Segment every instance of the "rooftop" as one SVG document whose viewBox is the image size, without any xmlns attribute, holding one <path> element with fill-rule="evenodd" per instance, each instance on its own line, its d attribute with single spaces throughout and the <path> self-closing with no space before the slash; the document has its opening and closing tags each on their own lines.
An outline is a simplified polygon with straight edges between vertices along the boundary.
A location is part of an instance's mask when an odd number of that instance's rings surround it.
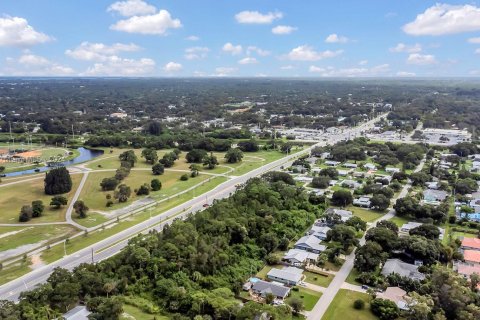
<svg viewBox="0 0 480 320">
<path fill-rule="evenodd" d="M 464 256 L 464 260 L 467 261 L 475 263 L 480 263 L 480 251 L 474 250 L 464 250 L 463 254 Z"/>
<path fill-rule="evenodd" d="M 467 238 L 465 237 L 462 241 L 462 247 L 472 248 L 476 250 L 480 250 L 480 239 L 476 238 Z"/>
</svg>

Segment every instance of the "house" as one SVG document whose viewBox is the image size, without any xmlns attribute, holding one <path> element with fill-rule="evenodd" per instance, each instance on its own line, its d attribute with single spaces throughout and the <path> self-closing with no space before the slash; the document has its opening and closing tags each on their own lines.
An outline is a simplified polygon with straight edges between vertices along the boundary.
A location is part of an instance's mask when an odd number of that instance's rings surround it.
<svg viewBox="0 0 480 320">
<path fill-rule="evenodd" d="M 108 116 L 111 118 L 123 119 L 126 118 L 128 116 L 127 113 L 119 112 L 115 112 L 117 113 L 113 113 Z"/>
<path fill-rule="evenodd" d="M 323 159 L 330 159 L 331 155 L 330 152 L 323 152 L 322 154 L 321 152 L 320 158 Z"/>
<path fill-rule="evenodd" d="M 347 176 L 349 173 L 349 171 L 345 170 L 337 170 L 339 176 Z"/>
<path fill-rule="evenodd" d="M 315 253 L 308 252 L 303 250 L 295 249 L 290 249 L 283 257 L 282 259 L 292 265 L 297 266 L 302 266 L 308 264 L 315 264 L 317 260 L 319 255 Z"/>
<path fill-rule="evenodd" d="M 348 168 L 353 168 L 353 169 L 357 168 L 357 164 L 353 163 L 347 163 L 349 162 L 345 163 L 344 162 L 343 167 Z"/>
<path fill-rule="evenodd" d="M 304 183 L 308 183 L 312 182 L 313 178 L 312 177 L 302 176 L 295 176 L 297 177 L 292 178 L 296 181 Z"/>
<path fill-rule="evenodd" d="M 329 208 L 325 211 L 325 215 L 332 214 L 336 214 L 340 216 L 342 221 L 345 222 L 352 217 L 353 217 L 353 213 L 351 211 L 338 209 L 333 208 Z"/>
<path fill-rule="evenodd" d="M 257 280 L 253 285 L 252 288 L 251 288 L 253 292 L 265 298 L 268 294 L 271 294 L 280 299 L 285 299 L 288 295 L 290 292 L 290 288 L 287 287 L 279 283 L 269 282 L 261 280 Z"/>
<path fill-rule="evenodd" d="M 343 186 L 345 186 L 352 189 L 356 189 L 360 187 L 361 185 L 361 184 L 353 180 L 343 180 L 341 184 Z"/>
<path fill-rule="evenodd" d="M 327 226 L 321 226 L 313 225 L 311 229 L 308 232 L 309 235 L 312 235 L 316 237 L 320 240 L 324 240 L 327 238 L 327 234 L 330 229 L 331 231 L 331 228 Z"/>
<path fill-rule="evenodd" d="M 438 190 L 440 186 L 439 182 L 435 181 L 431 182 L 427 182 L 426 184 L 426 187 L 429 189 Z"/>
<path fill-rule="evenodd" d="M 377 298 L 381 298 L 384 299 L 389 300 L 395 303 L 399 309 L 404 310 L 408 310 L 408 305 L 404 298 L 406 295 L 406 291 L 398 287 L 388 287 L 384 292 L 380 293 L 377 294 Z"/>
<path fill-rule="evenodd" d="M 330 180 L 329 185 L 330 186 L 335 186 L 338 182 L 338 180 Z"/>
<path fill-rule="evenodd" d="M 431 204 L 437 204 L 442 201 L 443 201 L 447 198 L 448 194 L 447 192 L 442 190 L 426 189 L 423 193 L 423 198 L 424 202 Z"/>
<path fill-rule="evenodd" d="M 368 170 L 376 170 L 376 166 L 374 164 L 370 163 L 366 163 L 365 165 L 364 163 L 364 168 L 366 168 Z"/>
<path fill-rule="evenodd" d="M 400 227 L 399 232 L 399 236 L 408 236 L 411 230 L 420 226 L 424 224 L 423 223 L 415 222 L 410 222 L 404 224 Z M 444 236 L 445 232 L 445 229 L 438 227 L 437 227 L 440 233 L 439 236 L 439 240 L 442 240 Z"/>
<path fill-rule="evenodd" d="M 327 166 L 335 167 L 339 165 L 340 163 L 341 162 L 330 160 L 328 160 L 323 163 Z"/>
<path fill-rule="evenodd" d="M 76 306 L 76 307 L 72 309 L 63 315 L 63 319 L 68 320 L 87 320 L 90 313 L 85 306 Z"/>
<path fill-rule="evenodd" d="M 370 208 L 371 204 L 371 202 L 370 197 L 361 197 L 353 200 L 353 205 L 366 208 Z"/>
<path fill-rule="evenodd" d="M 308 252 L 318 253 L 323 252 L 326 248 L 326 246 L 320 244 L 320 240 L 316 237 L 312 235 L 306 235 L 308 236 L 304 236 L 297 241 L 294 245 L 294 249 L 304 250 Z"/>
<path fill-rule="evenodd" d="M 475 265 L 473 266 L 465 264 L 458 264 L 454 266 L 457 272 L 457 273 L 462 275 L 466 278 L 468 278 L 474 273 L 476 273 L 480 275 L 480 265 Z"/>
<path fill-rule="evenodd" d="M 285 284 L 291 286 L 297 285 L 302 279 L 303 277 L 302 272 L 303 274 L 303 270 L 295 267 L 287 267 L 283 269 L 279 269 L 273 268 L 267 273 L 267 278 L 273 281 L 277 281 Z"/>
<path fill-rule="evenodd" d="M 406 263 L 398 259 L 388 259 L 385 263 L 382 269 L 381 274 L 386 277 L 387 276 L 394 273 L 404 277 L 407 277 L 419 281 L 425 279 L 425 275 L 418 271 L 418 266 L 412 264 Z"/>
<path fill-rule="evenodd" d="M 466 264 L 470 265 L 472 266 L 476 266 L 474 265 L 480 266 L 480 251 L 474 250 L 464 250 L 463 252 L 465 265 Z"/>
<path fill-rule="evenodd" d="M 400 168 L 392 167 L 386 167 L 385 170 L 387 173 L 396 173 L 401 171 Z"/>
<path fill-rule="evenodd" d="M 475 250 L 480 251 L 480 239 L 476 238 L 466 238 L 466 237 L 462 240 L 461 249 L 464 250 Z"/>
</svg>

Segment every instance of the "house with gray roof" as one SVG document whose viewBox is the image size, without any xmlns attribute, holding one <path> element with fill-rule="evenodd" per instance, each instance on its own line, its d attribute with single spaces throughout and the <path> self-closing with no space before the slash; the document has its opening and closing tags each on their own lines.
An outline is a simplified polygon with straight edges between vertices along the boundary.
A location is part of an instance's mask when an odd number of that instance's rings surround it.
<svg viewBox="0 0 480 320">
<path fill-rule="evenodd" d="M 324 240 L 327 238 L 327 234 L 330 229 L 331 231 L 331 228 L 327 226 L 319 226 L 314 224 L 308 232 L 308 235 L 313 235 L 319 239 L 320 240 Z"/>
<path fill-rule="evenodd" d="M 345 222 L 352 217 L 353 217 L 353 213 L 351 211 L 339 209 L 333 208 L 329 208 L 325 211 L 325 215 L 332 214 L 336 214 L 340 216 L 342 221 Z"/>
<path fill-rule="evenodd" d="M 295 267 L 287 267 L 283 269 L 279 269 L 273 268 L 267 273 L 267 277 L 269 280 L 276 281 L 283 283 L 287 285 L 292 286 L 297 285 L 301 280 L 303 276 L 302 274 L 303 272 L 304 271 Z"/>
<path fill-rule="evenodd" d="M 279 283 L 274 283 L 261 280 L 257 280 L 252 287 L 252 291 L 257 294 L 265 298 L 268 294 L 272 294 L 277 298 L 281 299 L 285 299 L 288 295 L 290 292 L 290 288 L 287 287 Z"/>
<path fill-rule="evenodd" d="M 438 204 L 442 201 L 443 201 L 447 198 L 448 194 L 447 192 L 442 190 L 426 189 L 423 194 L 423 199 L 425 203 L 432 204 Z"/>
<path fill-rule="evenodd" d="M 326 248 L 326 246 L 320 244 L 321 241 L 316 237 L 312 235 L 306 235 L 308 236 L 304 236 L 297 241 L 294 246 L 295 249 L 304 250 L 309 252 L 318 253 L 323 252 Z"/>
<path fill-rule="evenodd" d="M 419 281 L 425 279 L 425 275 L 418 271 L 418 266 L 412 264 L 406 263 L 398 259 L 388 259 L 385 263 L 382 269 L 381 273 L 384 277 L 394 273 L 404 277 L 407 277 Z"/>
<path fill-rule="evenodd" d="M 306 264 L 315 264 L 317 260 L 319 255 L 315 253 L 309 252 L 303 250 L 297 249 L 291 249 L 283 256 L 282 260 L 287 262 L 292 265 L 297 266 L 302 266 Z"/>
</svg>

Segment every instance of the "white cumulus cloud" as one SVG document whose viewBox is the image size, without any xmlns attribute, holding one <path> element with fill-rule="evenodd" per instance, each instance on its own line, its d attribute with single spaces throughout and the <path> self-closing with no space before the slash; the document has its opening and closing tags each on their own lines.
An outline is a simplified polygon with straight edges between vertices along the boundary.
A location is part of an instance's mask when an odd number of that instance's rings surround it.
<svg viewBox="0 0 480 320">
<path fill-rule="evenodd" d="M 330 34 L 325 40 L 326 43 L 346 43 L 350 40 L 348 38 L 344 36 L 340 36 L 334 33 L 335 34 Z"/>
<path fill-rule="evenodd" d="M 184 54 L 185 59 L 190 60 L 198 60 L 206 58 L 210 49 L 207 47 L 202 47 L 196 46 L 198 47 L 193 47 L 185 49 L 185 56 Z"/>
<path fill-rule="evenodd" d="M 417 53 L 422 51 L 422 46 L 419 44 L 418 43 L 414 45 L 407 45 L 403 43 L 398 43 L 396 46 L 389 49 L 391 53 L 392 52 L 399 53 L 403 52 L 410 53 Z"/>
<path fill-rule="evenodd" d="M 27 47 L 47 42 L 53 40 L 53 38 L 41 32 L 36 31 L 33 27 L 29 25 L 27 20 L 23 18 L 19 17 L 8 17 L 0 18 L 0 46 L 6 46 Z"/>
<path fill-rule="evenodd" d="M 452 5 L 438 3 L 427 9 L 422 13 L 417 15 L 415 20 L 403 26 L 403 31 L 408 34 L 417 36 L 426 35 L 437 36 L 442 35 L 476 31 L 480 29 L 480 8 L 470 4 L 460 5 Z"/>
<path fill-rule="evenodd" d="M 412 72 L 404 71 L 400 71 L 396 73 L 396 76 L 401 77 L 415 77 L 416 75 L 416 73 Z"/>
<path fill-rule="evenodd" d="M 273 22 L 274 20 L 281 19 L 284 15 L 280 12 L 269 12 L 265 14 L 263 14 L 257 11 L 243 11 L 236 14 L 235 17 L 238 23 L 247 24 L 269 24 Z"/>
<path fill-rule="evenodd" d="M 258 62 L 258 60 L 256 58 L 252 57 L 247 57 L 245 58 L 244 58 L 238 61 L 238 63 L 243 65 L 252 64 L 257 64 Z"/>
<path fill-rule="evenodd" d="M 215 72 L 214 76 L 225 77 L 223 76 L 228 76 L 237 71 L 239 69 L 232 67 L 217 67 L 216 69 L 215 67 Z"/>
<path fill-rule="evenodd" d="M 313 65 L 309 67 L 309 72 L 313 73 L 317 73 L 323 77 L 363 77 L 384 76 L 388 75 L 390 68 L 389 64 L 381 64 L 383 65 L 378 65 L 371 68 L 362 67 L 360 68 L 356 67 L 350 68 L 345 68 L 337 69 L 331 66 L 323 68 L 324 67 L 318 67 Z"/>
<path fill-rule="evenodd" d="M 480 44 L 480 37 L 475 37 L 473 38 L 469 38 L 468 41 L 469 43 L 476 44 Z"/>
<path fill-rule="evenodd" d="M 138 76 L 151 74 L 154 70 L 156 64 L 154 60 L 148 58 L 136 59 L 128 59 L 115 56 L 111 56 L 107 62 L 96 63 L 92 66 L 88 68 L 86 72 L 81 75 L 100 76 Z"/>
<path fill-rule="evenodd" d="M 186 40 L 193 41 L 197 41 L 201 39 L 199 37 L 194 35 L 189 35 L 191 36 L 186 37 Z"/>
<path fill-rule="evenodd" d="M 3 71 L 7 74 L 14 76 L 66 76 L 74 74 L 75 72 L 71 67 L 62 65 L 52 61 L 44 57 L 34 54 L 30 52 L 26 52 L 17 59 L 11 58 L 7 58 L 4 67 Z"/>
<path fill-rule="evenodd" d="M 111 45 L 107 45 L 102 43 L 98 43 L 82 42 L 79 46 L 74 49 L 69 49 L 65 51 L 66 55 L 77 60 L 94 61 L 104 61 L 108 60 L 110 56 L 119 54 L 121 52 L 133 52 L 137 51 L 141 49 L 140 47 L 132 43 L 129 44 L 115 43 Z"/>
<path fill-rule="evenodd" d="M 246 51 L 248 56 L 254 53 L 258 54 L 260 56 L 267 56 L 271 54 L 271 52 L 266 50 L 264 50 L 255 46 L 248 46 Z"/>
<path fill-rule="evenodd" d="M 436 59 L 434 55 L 414 53 L 410 53 L 407 59 L 407 64 L 420 65 L 428 65 L 435 64 L 437 63 Z"/>
<path fill-rule="evenodd" d="M 173 62 L 169 62 L 163 67 L 164 71 L 165 71 L 170 73 L 175 72 L 182 70 L 183 66 L 179 63 Z"/>
<path fill-rule="evenodd" d="M 243 49 L 241 45 L 233 45 L 233 44 L 229 42 L 225 44 L 224 45 L 222 48 L 223 51 L 229 53 L 230 53 L 233 55 L 237 55 L 241 53 L 242 53 Z"/>
<path fill-rule="evenodd" d="M 110 29 L 130 33 L 134 33 L 156 35 L 165 35 L 169 29 L 176 29 L 182 27 L 182 22 L 178 19 L 173 19 L 170 14 L 167 10 L 160 10 L 158 13 L 150 15 L 138 16 L 133 16 L 125 20 L 121 20 L 110 26 Z"/>
<path fill-rule="evenodd" d="M 273 34 L 280 35 L 287 35 L 297 30 L 297 28 L 295 27 L 284 25 L 279 25 L 271 29 Z"/>
<path fill-rule="evenodd" d="M 287 59 L 297 61 L 315 61 L 327 58 L 335 57 L 343 53 L 343 50 L 332 51 L 328 50 L 324 51 L 316 51 L 310 46 L 306 45 L 302 45 L 291 50 L 287 55 Z"/>
<path fill-rule="evenodd" d="M 112 4 L 107 8 L 107 12 L 116 12 L 121 15 L 128 17 L 138 15 L 143 15 L 152 14 L 156 12 L 156 8 L 154 6 L 150 5 L 145 2 L 141 0 L 128 0 L 126 1 L 119 1 Z"/>
</svg>

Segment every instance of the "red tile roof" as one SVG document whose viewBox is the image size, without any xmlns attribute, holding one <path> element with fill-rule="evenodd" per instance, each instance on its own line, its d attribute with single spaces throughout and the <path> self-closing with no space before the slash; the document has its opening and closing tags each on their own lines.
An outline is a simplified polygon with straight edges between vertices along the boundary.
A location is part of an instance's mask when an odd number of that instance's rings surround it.
<svg viewBox="0 0 480 320">
<path fill-rule="evenodd" d="M 473 249 L 480 250 L 480 239 L 476 238 L 467 238 L 465 237 L 462 242 L 462 247 L 475 248 Z"/>
<path fill-rule="evenodd" d="M 469 262 L 480 263 L 480 251 L 472 250 L 464 250 L 464 260 Z"/>
<path fill-rule="evenodd" d="M 480 275 L 480 265 L 473 266 L 461 264 L 459 264 L 457 268 L 457 272 L 460 274 L 467 276 L 469 276 L 474 273 L 476 273 Z"/>
</svg>

